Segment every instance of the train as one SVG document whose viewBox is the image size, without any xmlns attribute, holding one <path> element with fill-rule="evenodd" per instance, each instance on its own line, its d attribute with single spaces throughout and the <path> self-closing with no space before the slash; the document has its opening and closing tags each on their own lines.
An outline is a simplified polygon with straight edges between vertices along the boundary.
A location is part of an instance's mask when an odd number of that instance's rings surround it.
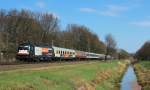
<svg viewBox="0 0 150 90">
<path fill-rule="evenodd" d="M 53 46 L 54 45 L 50 46 L 46 46 L 48 45 L 44 46 L 36 45 L 29 43 L 23 43 L 18 46 L 17 54 L 16 56 L 17 60 L 25 60 L 40 61 L 48 61 L 63 60 L 84 60 L 91 59 L 89 60 L 95 59 L 104 60 L 105 58 L 105 54 L 101 54 L 90 52 L 88 52 L 77 50 L 65 48 Z M 109 55 L 107 55 L 107 59 L 111 59 L 114 58 Z"/>
</svg>

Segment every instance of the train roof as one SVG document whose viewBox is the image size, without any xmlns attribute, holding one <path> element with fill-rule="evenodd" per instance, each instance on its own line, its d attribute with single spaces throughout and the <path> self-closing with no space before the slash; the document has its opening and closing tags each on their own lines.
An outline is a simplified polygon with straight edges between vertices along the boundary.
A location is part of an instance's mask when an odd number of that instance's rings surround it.
<svg viewBox="0 0 150 90">
<path fill-rule="evenodd" d="M 52 48 L 57 49 L 70 51 L 76 51 L 73 49 L 64 48 L 60 47 L 52 46 Z"/>
</svg>

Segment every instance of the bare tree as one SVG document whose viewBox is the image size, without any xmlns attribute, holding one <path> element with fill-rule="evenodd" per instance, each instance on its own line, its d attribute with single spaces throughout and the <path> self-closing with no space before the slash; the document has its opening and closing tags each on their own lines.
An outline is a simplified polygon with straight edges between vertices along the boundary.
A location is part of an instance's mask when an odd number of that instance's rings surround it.
<svg viewBox="0 0 150 90">
<path fill-rule="evenodd" d="M 105 40 L 106 49 L 105 60 L 107 60 L 107 56 L 110 55 L 115 56 L 116 52 L 116 46 L 117 44 L 114 38 L 111 34 L 107 34 L 109 35 L 106 35 Z"/>
<path fill-rule="evenodd" d="M 73 24 L 69 24 L 66 29 L 66 31 L 64 31 L 64 35 L 63 39 L 67 40 L 71 43 L 68 43 L 68 46 L 69 48 L 72 47 L 75 49 L 79 50 L 92 52 L 99 53 L 104 53 L 105 49 L 105 46 L 103 42 L 101 41 L 100 40 L 96 34 L 92 32 L 91 31 L 88 27 L 81 25 Z"/>
<path fill-rule="evenodd" d="M 41 41 L 43 41 L 47 38 L 52 39 L 50 40 L 49 40 L 48 44 L 49 42 L 50 44 L 53 39 L 56 41 L 55 39 L 58 37 L 56 37 L 57 35 L 58 30 L 59 32 L 58 18 L 52 14 L 50 13 L 41 13 L 43 14 L 39 14 L 39 19 L 40 17 L 39 22 L 43 30 L 42 36 L 41 37 Z"/>
</svg>

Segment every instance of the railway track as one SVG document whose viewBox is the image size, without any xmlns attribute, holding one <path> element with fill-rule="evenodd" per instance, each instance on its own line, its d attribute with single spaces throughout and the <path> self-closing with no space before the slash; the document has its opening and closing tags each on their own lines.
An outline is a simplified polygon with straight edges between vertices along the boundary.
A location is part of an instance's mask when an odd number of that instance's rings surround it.
<svg viewBox="0 0 150 90">
<path fill-rule="evenodd" d="M 38 68 L 47 67 L 60 66 L 67 65 L 82 64 L 96 62 L 100 62 L 95 60 L 93 61 L 72 61 L 64 62 L 66 61 L 58 62 L 44 62 L 36 63 L 38 62 L 34 63 L 35 62 L 22 63 L 8 64 L 10 65 L 6 64 L 0 65 L 0 72 L 5 71 L 17 70 L 22 69 L 29 69 Z"/>
</svg>

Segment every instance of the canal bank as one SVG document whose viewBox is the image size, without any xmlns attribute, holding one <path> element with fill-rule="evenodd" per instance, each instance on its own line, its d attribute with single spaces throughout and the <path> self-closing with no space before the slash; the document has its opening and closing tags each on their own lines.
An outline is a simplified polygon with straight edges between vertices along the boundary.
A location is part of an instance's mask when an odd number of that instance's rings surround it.
<svg viewBox="0 0 150 90">
<path fill-rule="evenodd" d="M 138 84 L 136 74 L 135 73 L 132 65 L 129 65 L 126 71 L 123 76 L 122 81 L 121 79 L 120 90 L 141 90 L 141 86 Z"/>
<path fill-rule="evenodd" d="M 150 90 L 150 61 L 141 61 L 135 64 L 134 65 L 135 72 L 137 76 L 138 82 L 141 86 L 142 88 L 142 90 Z"/>
</svg>

